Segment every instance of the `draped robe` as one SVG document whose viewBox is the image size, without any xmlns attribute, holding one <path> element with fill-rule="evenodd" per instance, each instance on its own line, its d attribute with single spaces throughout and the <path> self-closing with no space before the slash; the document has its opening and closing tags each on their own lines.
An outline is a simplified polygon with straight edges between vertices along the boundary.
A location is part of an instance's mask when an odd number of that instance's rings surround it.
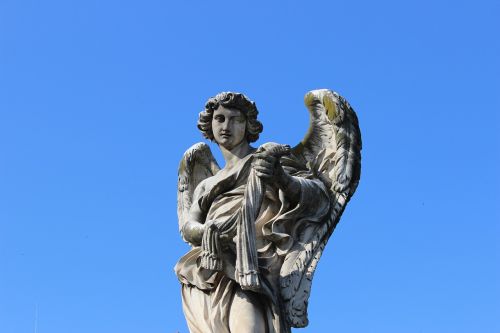
<svg viewBox="0 0 500 333">
<path fill-rule="evenodd" d="M 243 291 L 260 302 L 267 325 L 267 333 L 281 333 L 290 332 L 290 327 L 284 318 L 280 304 L 280 270 L 286 256 L 300 237 L 300 232 L 310 223 L 323 223 L 330 208 L 330 201 L 326 188 L 320 180 L 314 177 L 306 167 L 295 159 L 290 157 L 281 157 L 281 163 L 285 171 L 296 179 L 300 185 L 300 193 L 297 203 L 291 203 L 284 193 L 272 184 L 266 186 L 260 211 L 255 221 L 255 237 L 258 259 L 258 268 L 263 287 L 256 292 L 247 290 Z M 222 272 L 203 268 L 200 264 L 201 246 L 194 247 L 178 261 L 174 268 L 181 285 L 183 309 L 191 333 L 229 333 L 229 316 L 234 295 L 241 288 L 235 280 L 235 266 L 236 258 L 235 239 L 230 239 L 224 248 L 222 257 L 223 261 Z M 216 226 L 236 216 L 243 218 L 238 213 L 245 204 L 245 189 L 248 183 L 253 155 L 249 154 L 236 163 L 231 169 L 219 171 L 216 175 L 201 182 L 194 191 L 192 204 L 197 205 L 204 216 L 204 221 L 214 221 Z"/>
</svg>

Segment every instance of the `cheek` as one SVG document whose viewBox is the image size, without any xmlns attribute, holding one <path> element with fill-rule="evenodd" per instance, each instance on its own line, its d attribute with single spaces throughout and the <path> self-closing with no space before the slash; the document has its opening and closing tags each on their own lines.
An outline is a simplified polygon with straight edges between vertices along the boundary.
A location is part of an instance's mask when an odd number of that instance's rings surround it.
<svg viewBox="0 0 500 333">
<path fill-rule="evenodd" d="M 212 121 L 211 125 L 212 129 L 212 130 L 214 133 L 218 130 L 219 126 L 217 121 Z"/>
<path fill-rule="evenodd" d="M 245 137 L 246 131 L 246 124 L 244 121 L 243 123 L 239 123 L 237 126 L 238 130 L 238 134 L 239 132 L 241 137 Z"/>
</svg>

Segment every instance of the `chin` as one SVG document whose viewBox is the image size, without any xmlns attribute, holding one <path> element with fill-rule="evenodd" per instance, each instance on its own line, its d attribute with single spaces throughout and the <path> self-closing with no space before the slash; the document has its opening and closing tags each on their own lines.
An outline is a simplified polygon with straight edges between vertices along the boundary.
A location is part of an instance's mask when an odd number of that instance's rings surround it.
<svg viewBox="0 0 500 333">
<path fill-rule="evenodd" d="M 219 140 L 217 141 L 216 141 L 218 145 L 223 147 L 227 149 L 230 149 L 234 147 L 229 141 L 223 140 Z"/>
<path fill-rule="evenodd" d="M 219 144 L 219 146 L 221 146 L 228 150 L 232 150 L 235 146 L 234 145 L 226 144 Z"/>
<path fill-rule="evenodd" d="M 235 139 L 234 141 L 233 138 L 229 138 L 225 139 L 222 139 L 217 141 L 217 144 L 222 147 L 223 147 L 228 150 L 232 150 L 233 149 L 242 143 L 244 141 L 242 141 L 235 143 Z"/>
</svg>

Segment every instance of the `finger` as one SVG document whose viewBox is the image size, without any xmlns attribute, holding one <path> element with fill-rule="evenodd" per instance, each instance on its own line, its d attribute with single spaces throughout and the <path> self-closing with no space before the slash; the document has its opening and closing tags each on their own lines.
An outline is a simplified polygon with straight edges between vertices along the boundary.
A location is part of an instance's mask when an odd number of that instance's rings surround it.
<svg viewBox="0 0 500 333">
<path fill-rule="evenodd" d="M 269 168 L 261 166 L 254 166 L 254 170 L 256 170 L 256 171 L 270 175 L 273 175 L 273 169 L 271 168 Z"/>
<path fill-rule="evenodd" d="M 254 155 L 254 158 L 255 156 L 257 160 L 264 160 L 270 163 L 274 164 L 276 162 L 276 158 L 273 156 L 263 153 L 259 153 Z"/>
<path fill-rule="evenodd" d="M 267 180 L 272 178 L 272 176 L 261 172 L 260 171 L 256 171 L 256 175 L 260 178 L 265 179 Z"/>
<path fill-rule="evenodd" d="M 291 147 L 288 145 L 282 145 L 279 150 L 278 153 L 279 156 L 282 156 L 287 155 L 291 153 Z"/>
<path fill-rule="evenodd" d="M 258 175 L 258 178 L 262 180 L 267 183 L 271 182 L 271 180 L 272 178 L 266 175 Z"/>
<path fill-rule="evenodd" d="M 272 169 L 274 166 L 275 165 L 265 160 L 261 159 L 257 160 L 252 164 L 255 166 L 260 166 L 268 168 Z"/>
</svg>

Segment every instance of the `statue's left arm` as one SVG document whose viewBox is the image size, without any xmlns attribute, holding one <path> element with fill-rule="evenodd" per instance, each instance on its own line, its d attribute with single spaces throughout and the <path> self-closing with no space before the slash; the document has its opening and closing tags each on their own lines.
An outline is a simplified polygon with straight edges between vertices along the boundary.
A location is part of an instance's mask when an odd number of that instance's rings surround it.
<svg viewBox="0 0 500 333">
<path fill-rule="evenodd" d="M 179 226 L 179 230 L 184 240 L 194 245 L 199 245 L 204 228 L 202 222 L 201 213 L 197 209 L 198 205 L 192 205 L 195 194 L 195 188 L 199 193 L 204 185 L 200 183 L 207 178 L 217 173 L 220 169 L 207 144 L 203 143 L 197 143 L 188 149 L 184 154 L 180 162 L 178 172 L 178 185 L 177 202 Z"/>
</svg>

